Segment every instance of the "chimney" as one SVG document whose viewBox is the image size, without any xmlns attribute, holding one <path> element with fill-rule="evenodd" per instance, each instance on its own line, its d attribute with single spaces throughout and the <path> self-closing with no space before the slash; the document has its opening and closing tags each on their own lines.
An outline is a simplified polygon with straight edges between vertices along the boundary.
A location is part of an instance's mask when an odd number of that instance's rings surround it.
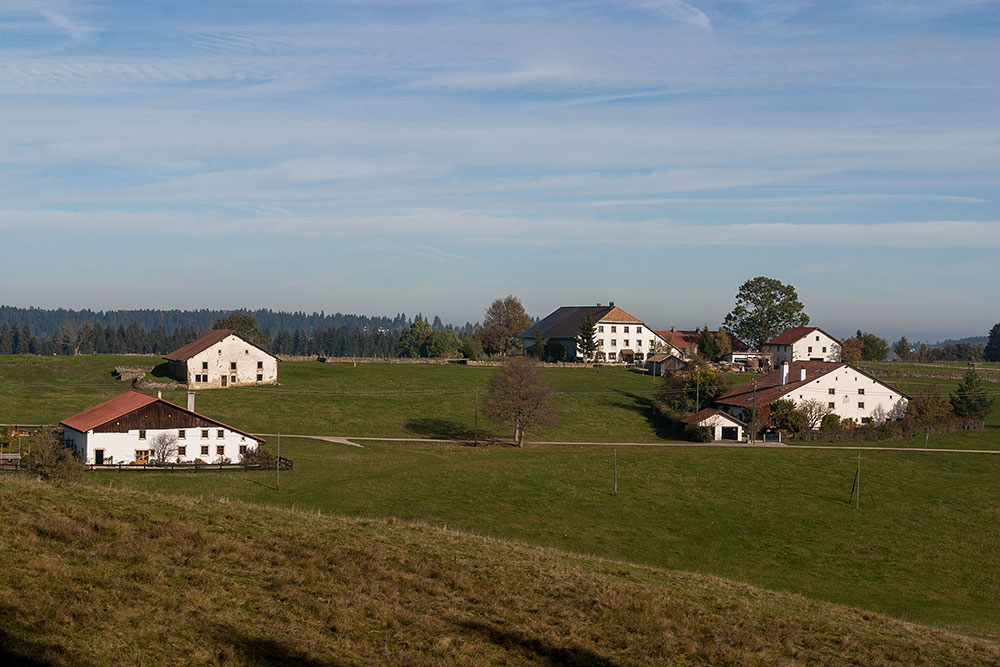
<svg viewBox="0 0 1000 667">
<path fill-rule="evenodd" d="M 786 385 L 788 381 L 789 369 L 789 365 L 787 361 L 783 361 L 782 363 L 780 375 L 780 383 L 782 386 Z"/>
<path fill-rule="evenodd" d="M 162 392 L 158 390 L 157 393 L 157 397 L 158 399 L 162 399 Z"/>
<path fill-rule="evenodd" d="M 615 305 L 614 301 L 609 301 L 609 307 L 614 307 Z"/>
<path fill-rule="evenodd" d="M 800 381 L 805 381 L 806 379 L 806 369 L 807 368 L 803 367 L 800 370 Z"/>
<path fill-rule="evenodd" d="M 195 392 L 189 390 L 187 394 L 187 409 L 192 412 L 194 412 L 195 404 Z"/>
</svg>

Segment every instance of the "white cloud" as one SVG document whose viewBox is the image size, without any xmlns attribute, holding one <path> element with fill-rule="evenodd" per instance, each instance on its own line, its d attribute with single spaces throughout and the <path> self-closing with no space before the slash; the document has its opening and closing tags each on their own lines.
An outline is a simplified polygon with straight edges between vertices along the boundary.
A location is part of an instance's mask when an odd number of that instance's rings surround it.
<svg viewBox="0 0 1000 667">
<path fill-rule="evenodd" d="M 628 0 L 628 4 L 634 7 L 652 12 L 678 22 L 691 25 L 706 30 L 711 29 L 712 25 L 711 21 L 706 14 L 689 3 L 678 0 Z"/>
</svg>

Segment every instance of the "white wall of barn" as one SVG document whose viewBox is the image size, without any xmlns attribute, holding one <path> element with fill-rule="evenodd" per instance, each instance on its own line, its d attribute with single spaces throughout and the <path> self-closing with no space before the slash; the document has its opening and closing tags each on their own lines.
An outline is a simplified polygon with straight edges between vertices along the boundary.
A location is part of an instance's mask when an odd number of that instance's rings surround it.
<svg viewBox="0 0 1000 667">
<path fill-rule="evenodd" d="M 222 378 L 226 377 L 226 386 L 240 386 L 260 384 L 272 384 L 277 382 L 277 359 L 256 347 L 247 343 L 235 335 L 231 335 L 187 360 L 187 382 L 191 388 L 216 388 L 222 386 Z"/>
</svg>

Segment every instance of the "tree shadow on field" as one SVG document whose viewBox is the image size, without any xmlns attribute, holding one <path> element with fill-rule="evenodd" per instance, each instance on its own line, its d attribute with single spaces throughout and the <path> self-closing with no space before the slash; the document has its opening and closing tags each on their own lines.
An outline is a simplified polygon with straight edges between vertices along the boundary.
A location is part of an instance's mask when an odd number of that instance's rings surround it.
<svg viewBox="0 0 1000 667">
<path fill-rule="evenodd" d="M 155 377 L 160 378 L 169 377 L 168 373 L 169 365 L 166 361 L 157 365 L 150 371 L 150 374 Z"/>
<path fill-rule="evenodd" d="M 34 637 L 32 629 L 17 621 L 19 614 L 14 608 L 4 607 L 0 613 L 0 621 L 5 626 L 0 628 L 0 660 L 3 664 L 12 665 L 25 665 L 30 666 L 51 664 L 49 657 L 54 656 L 66 657 L 66 653 L 64 648 L 55 644 L 46 643 L 43 639 Z"/>
<path fill-rule="evenodd" d="M 408 420 L 405 425 L 407 429 L 424 437 L 440 439 L 473 441 L 476 435 L 473 430 L 453 420 L 427 417 Z M 481 440 L 483 434 L 479 433 Z"/>
<path fill-rule="evenodd" d="M 479 635 L 498 646 L 511 651 L 520 651 L 528 654 L 532 659 L 553 665 L 587 666 L 598 667 L 613 667 L 615 663 L 591 651 L 576 647 L 559 647 L 539 638 L 530 636 L 521 632 L 500 629 L 493 625 L 472 620 L 457 621 L 459 627 L 471 633 Z"/>
<path fill-rule="evenodd" d="M 300 651 L 273 639 L 252 636 L 230 626 L 219 625 L 215 628 L 214 639 L 219 647 L 215 658 L 221 663 L 233 661 L 234 657 L 239 662 L 254 665 L 295 665 L 307 667 L 315 667 L 348 664 L 333 660 L 328 657 L 321 660 L 315 659 Z"/>
<path fill-rule="evenodd" d="M 659 438 L 666 440 L 678 440 L 678 435 L 671 424 L 657 413 L 651 398 L 616 389 L 616 394 L 632 400 L 618 404 L 622 407 L 637 413 L 644 417 Z"/>
</svg>

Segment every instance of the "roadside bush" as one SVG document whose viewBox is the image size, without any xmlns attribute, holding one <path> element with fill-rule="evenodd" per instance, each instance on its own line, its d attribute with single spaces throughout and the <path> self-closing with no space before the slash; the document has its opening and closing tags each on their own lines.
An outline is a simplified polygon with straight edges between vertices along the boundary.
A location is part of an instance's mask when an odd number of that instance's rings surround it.
<svg viewBox="0 0 1000 667">
<path fill-rule="evenodd" d="M 833 431 L 840 430 L 841 426 L 841 421 L 839 415 L 832 413 L 823 416 L 820 428 L 824 431 Z"/>
<path fill-rule="evenodd" d="M 64 447 L 58 433 L 51 431 L 40 431 L 26 441 L 26 446 L 22 456 L 21 464 L 25 472 L 41 479 L 59 482 L 74 482 L 79 480 L 85 467 L 70 449 Z"/>
<path fill-rule="evenodd" d="M 683 437 L 693 442 L 714 442 L 714 434 L 712 429 L 691 424 L 686 424 L 682 431 Z"/>
</svg>

